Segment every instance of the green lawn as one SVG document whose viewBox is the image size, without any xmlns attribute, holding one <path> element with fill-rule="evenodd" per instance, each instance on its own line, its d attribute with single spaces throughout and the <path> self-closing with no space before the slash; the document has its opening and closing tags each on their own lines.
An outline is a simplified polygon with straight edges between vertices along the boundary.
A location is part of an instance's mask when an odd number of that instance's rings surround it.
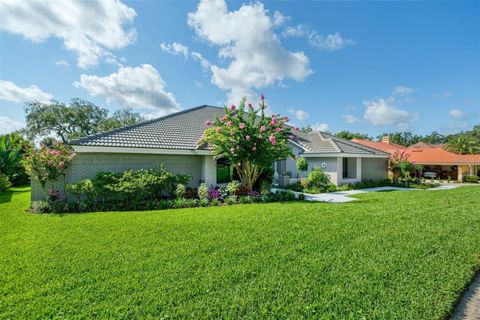
<svg viewBox="0 0 480 320">
<path fill-rule="evenodd" d="M 25 212 L 29 202 L 29 190 L 24 188 L 0 195 L 0 319 L 62 318 L 231 318 L 422 319 L 441 319 L 448 316 L 460 294 L 480 265 L 480 187 L 463 187 L 454 190 L 390 192 L 363 194 L 359 202 L 342 204 L 302 203 L 263 204 L 142 212 L 102 213 L 57 215 L 34 215 Z"/>
</svg>

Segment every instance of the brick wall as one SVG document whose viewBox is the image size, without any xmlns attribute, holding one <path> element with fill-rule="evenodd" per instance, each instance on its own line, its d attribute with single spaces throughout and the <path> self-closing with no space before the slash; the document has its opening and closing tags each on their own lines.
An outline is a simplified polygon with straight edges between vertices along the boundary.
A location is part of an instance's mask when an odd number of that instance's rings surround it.
<svg viewBox="0 0 480 320">
<path fill-rule="evenodd" d="M 198 186 L 201 175 L 202 157 L 194 155 L 167 155 L 145 154 L 83 153 L 78 153 L 67 171 L 65 178 L 61 177 L 55 184 L 56 188 L 62 190 L 65 183 L 70 183 L 77 182 L 83 179 L 91 178 L 97 173 L 102 171 L 117 172 L 122 172 L 131 169 L 145 169 L 158 168 L 162 162 L 166 169 L 174 173 L 188 174 L 192 176 L 190 186 Z M 38 182 L 32 181 L 31 200 L 39 200 L 46 198 Z"/>
</svg>

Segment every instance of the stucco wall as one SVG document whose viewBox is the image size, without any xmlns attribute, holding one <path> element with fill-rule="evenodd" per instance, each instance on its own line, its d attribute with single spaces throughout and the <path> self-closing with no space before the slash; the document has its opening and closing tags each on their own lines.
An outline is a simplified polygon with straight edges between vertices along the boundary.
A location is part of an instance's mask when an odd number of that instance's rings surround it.
<svg viewBox="0 0 480 320">
<path fill-rule="evenodd" d="M 362 180 L 382 180 L 387 179 L 388 175 L 388 159 L 380 158 L 362 158 Z"/>
<path fill-rule="evenodd" d="M 65 178 L 65 183 L 70 183 L 77 182 L 83 179 L 91 178 L 97 173 L 102 171 L 117 172 L 122 172 L 131 169 L 154 169 L 159 167 L 162 162 L 166 169 L 174 173 L 188 174 L 192 176 L 190 183 L 191 186 L 198 186 L 201 177 L 202 169 L 202 156 L 192 155 L 162 155 L 140 154 L 89 153 L 88 153 L 78 153 L 67 171 Z M 32 200 L 37 200 L 44 199 L 45 196 L 38 182 L 32 182 Z M 60 182 L 56 183 L 56 188 L 63 189 L 63 178 L 60 178 Z"/>
</svg>

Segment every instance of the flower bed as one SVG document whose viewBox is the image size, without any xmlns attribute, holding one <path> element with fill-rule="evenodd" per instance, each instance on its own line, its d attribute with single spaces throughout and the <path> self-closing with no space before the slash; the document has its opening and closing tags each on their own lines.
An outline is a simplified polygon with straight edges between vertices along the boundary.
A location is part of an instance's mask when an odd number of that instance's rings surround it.
<svg viewBox="0 0 480 320">
<path fill-rule="evenodd" d="M 209 189 L 205 184 L 201 184 L 197 189 L 185 187 L 185 183 L 190 180 L 190 176 L 174 175 L 161 168 L 157 170 L 131 170 L 121 173 L 102 172 L 92 179 L 86 179 L 66 187 L 67 192 L 52 189 L 48 190 L 46 200 L 32 202 L 30 212 L 35 213 L 69 213 L 104 211 L 156 210 L 180 208 L 186 208 L 272 202 L 297 200 L 294 193 L 285 191 L 275 193 L 271 193 L 268 188 L 264 188 L 261 192 L 248 190 L 237 181 L 232 181 L 225 187 L 213 189 Z"/>
</svg>

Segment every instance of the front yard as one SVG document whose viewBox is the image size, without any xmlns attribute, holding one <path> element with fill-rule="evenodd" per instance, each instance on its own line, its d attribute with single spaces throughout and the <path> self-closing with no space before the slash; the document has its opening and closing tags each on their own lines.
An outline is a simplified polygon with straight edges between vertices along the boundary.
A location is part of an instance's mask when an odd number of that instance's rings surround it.
<svg viewBox="0 0 480 320">
<path fill-rule="evenodd" d="M 29 188 L 17 188 L 0 196 L 0 318 L 192 318 L 276 318 L 391 319 L 442 319 L 449 315 L 458 297 L 480 266 L 480 187 L 463 187 L 454 190 L 421 192 L 383 192 L 358 195 L 361 201 L 339 205 L 301 202 L 260 204 L 138 212 L 38 215 L 26 213 L 29 202 Z"/>
</svg>

